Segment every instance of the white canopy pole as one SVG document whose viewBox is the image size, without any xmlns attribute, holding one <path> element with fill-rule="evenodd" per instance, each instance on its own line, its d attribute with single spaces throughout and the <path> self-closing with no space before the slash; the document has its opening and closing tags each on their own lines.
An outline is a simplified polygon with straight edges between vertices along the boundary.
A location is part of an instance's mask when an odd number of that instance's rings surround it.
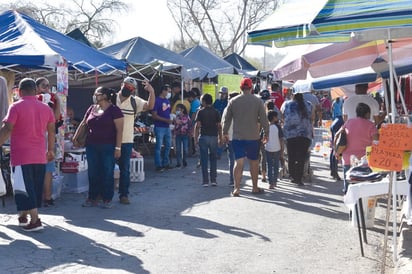
<svg viewBox="0 0 412 274">
<path fill-rule="evenodd" d="M 392 184 L 392 196 L 393 226 L 393 262 L 397 262 L 397 203 L 396 199 L 397 193 L 396 176 L 396 172 L 392 170 L 392 174 L 390 184 Z M 390 31 L 388 28 L 388 52 L 389 74 L 390 95 L 391 105 L 391 117 L 392 115 L 391 123 L 395 124 L 396 112 L 395 98 L 394 85 L 393 65 L 392 54 L 392 44 Z"/>
</svg>

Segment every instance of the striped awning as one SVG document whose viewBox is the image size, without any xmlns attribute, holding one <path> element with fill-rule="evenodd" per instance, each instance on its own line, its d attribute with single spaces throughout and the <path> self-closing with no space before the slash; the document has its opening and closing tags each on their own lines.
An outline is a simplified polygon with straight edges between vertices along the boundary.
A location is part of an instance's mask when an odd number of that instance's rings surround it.
<svg viewBox="0 0 412 274">
<path fill-rule="evenodd" d="M 361 40 L 387 39 L 389 34 L 391 38 L 408 37 L 412 37 L 412 0 L 332 0 L 326 1 L 322 0 L 306 1 L 291 0 L 282 6 L 277 10 L 255 30 L 248 33 L 248 44 L 265 45 L 288 46 L 292 45 L 314 43 L 327 43 L 348 41 L 351 36 L 355 35 Z M 285 17 L 285 21 L 275 19 Z M 276 22 L 275 24 L 270 25 L 270 22 Z"/>
</svg>

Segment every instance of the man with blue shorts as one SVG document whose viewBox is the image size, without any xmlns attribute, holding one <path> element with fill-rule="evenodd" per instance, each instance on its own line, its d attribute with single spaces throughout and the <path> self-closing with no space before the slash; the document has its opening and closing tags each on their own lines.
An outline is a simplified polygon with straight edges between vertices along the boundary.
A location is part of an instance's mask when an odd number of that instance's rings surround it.
<svg viewBox="0 0 412 274">
<path fill-rule="evenodd" d="M 223 138 L 225 142 L 229 142 L 228 130 L 233 122 L 233 134 L 232 145 L 235 157 L 234 174 L 234 189 L 231 194 L 234 197 L 240 196 L 240 185 L 242 177 L 244 163 L 244 159 L 248 157 L 250 169 L 250 173 L 252 180 L 252 194 L 260 194 L 264 192 L 258 185 L 259 159 L 258 161 L 261 128 L 263 131 L 263 142 L 267 139 L 269 127 L 267 117 L 263 103 L 261 99 L 253 94 L 253 85 L 252 80 L 248 78 L 241 79 L 240 87 L 242 94 L 230 100 L 222 120 L 223 128 Z"/>
</svg>

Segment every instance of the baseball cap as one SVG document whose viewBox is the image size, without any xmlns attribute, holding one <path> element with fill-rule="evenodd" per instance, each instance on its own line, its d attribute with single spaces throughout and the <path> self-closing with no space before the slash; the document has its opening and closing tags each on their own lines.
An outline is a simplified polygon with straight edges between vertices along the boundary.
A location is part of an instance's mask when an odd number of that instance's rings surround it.
<svg viewBox="0 0 412 274">
<path fill-rule="evenodd" d="M 123 81 L 123 83 L 126 83 L 132 85 L 136 90 L 137 88 L 137 82 L 134 78 L 130 77 L 126 77 Z"/>
<path fill-rule="evenodd" d="M 253 86 L 252 80 L 249 78 L 244 78 L 241 80 L 240 87 L 241 89 L 246 88 L 252 88 Z"/>
<path fill-rule="evenodd" d="M 228 91 L 228 88 L 224 86 L 221 87 L 219 92 L 222 93 L 226 93 L 227 95 Z"/>
</svg>

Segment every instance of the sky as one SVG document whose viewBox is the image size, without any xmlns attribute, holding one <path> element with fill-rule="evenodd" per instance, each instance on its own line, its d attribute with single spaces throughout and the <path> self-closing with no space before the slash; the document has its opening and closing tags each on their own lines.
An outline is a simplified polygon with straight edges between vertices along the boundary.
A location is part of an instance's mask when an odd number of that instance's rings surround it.
<svg viewBox="0 0 412 274">
<path fill-rule="evenodd" d="M 178 29 L 167 7 L 167 0 L 140 0 L 136 1 L 130 0 L 125 0 L 123 1 L 129 5 L 130 9 L 126 12 L 120 18 L 116 19 L 117 23 L 121 26 L 120 30 L 114 35 L 113 40 L 114 43 L 138 36 L 157 44 L 166 44 L 171 41 L 174 37 L 178 35 Z"/>
</svg>

